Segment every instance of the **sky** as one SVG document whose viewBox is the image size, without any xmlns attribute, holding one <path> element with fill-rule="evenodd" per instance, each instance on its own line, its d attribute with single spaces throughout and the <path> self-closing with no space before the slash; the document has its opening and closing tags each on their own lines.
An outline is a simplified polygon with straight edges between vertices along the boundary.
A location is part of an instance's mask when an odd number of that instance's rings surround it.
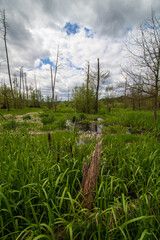
<svg viewBox="0 0 160 240">
<path fill-rule="evenodd" d="M 85 70 L 88 60 L 92 68 L 96 68 L 97 58 L 100 58 L 101 68 L 104 71 L 110 71 L 110 76 L 107 80 L 105 86 L 110 85 L 115 85 L 123 80 L 121 73 L 121 66 L 126 60 L 124 48 L 124 44 L 129 35 L 135 32 L 135 29 L 146 19 L 151 16 L 151 11 L 154 10 L 157 16 L 160 12 L 160 0 L 86 0 L 7 0 L 0 0 L 0 10 L 5 9 L 7 22 L 7 41 L 12 79 L 15 74 L 19 82 L 19 75 L 20 69 L 23 65 L 23 70 L 27 75 L 27 82 L 34 88 L 36 83 L 38 88 L 40 88 L 44 96 L 51 95 L 50 65 L 55 69 L 57 50 L 59 45 L 59 65 L 55 89 L 55 93 L 60 101 L 68 99 L 68 90 L 71 98 L 71 91 L 76 86 L 81 86 L 86 79 Z M 3 33 L 1 30 L 0 35 L 0 82 L 8 83 L 7 67 L 3 37 Z M 102 96 L 106 96 L 104 90 Z"/>
</svg>

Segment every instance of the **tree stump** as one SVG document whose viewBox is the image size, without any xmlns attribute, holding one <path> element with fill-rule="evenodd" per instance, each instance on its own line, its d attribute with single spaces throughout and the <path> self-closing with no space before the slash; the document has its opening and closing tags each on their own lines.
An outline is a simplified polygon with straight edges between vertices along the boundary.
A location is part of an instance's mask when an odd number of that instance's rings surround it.
<svg viewBox="0 0 160 240">
<path fill-rule="evenodd" d="M 88 208 L 90 211 L 92 208 L 94 197 L 95 194 L 94 194 L 96 187 L 96 183 L 99 175 L 100 165 L 100 161 L 101 151 L 102 141 L 96 145 L 95 149 L 88 162 L 89 163 L 84 164 L 83 167 L 83 171 L 82 188 L 82 192 L 84 196 L 84 200 L 83 205 L 82 203 L 83 208 Z"/>
</svg>

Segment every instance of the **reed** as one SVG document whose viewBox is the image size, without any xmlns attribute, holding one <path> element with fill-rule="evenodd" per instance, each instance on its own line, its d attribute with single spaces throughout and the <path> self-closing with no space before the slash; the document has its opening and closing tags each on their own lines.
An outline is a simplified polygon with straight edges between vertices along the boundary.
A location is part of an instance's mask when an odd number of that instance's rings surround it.
<svg viewBox="0 0 160 240">
<path fill-rule="evenodd" d="M 159 135 L 157 131 L 159 128 L 158 123 L 154 125 L 150 121 L 151 116 L 149 112 L 141 112 L 138 116 L 130 111 L 116 111 L 108 115 L 103 114 L 105 124 L 111 122 L 122 126 L 112 134 L 102 133 L 103 141 L 100 162 L 100 172 L 94 190 L 94 196 L 91 209 L 86 204 L 84 207 L 80 200 L 82 193 L 81 188 L 83 173 L 83 166 L 91 156 L 97 142 L 96 137 L 89 140 L 81 144 L 78 142 L 79 134 L 73 131 L 55 131 L 54 133 L 37 135 L 30 135 L 28 130 L 16 131 L 4 130 L 0 135 L 0 239 L 4 240 L 37 239 L 107 239 L 111 240 L 116 239 L 160 239 L 160 146 Z M 143 134 L 128 134 L 121 130 L 127 127 L 128 124 L 136 129 L 146 128 Z"/>
</svg>

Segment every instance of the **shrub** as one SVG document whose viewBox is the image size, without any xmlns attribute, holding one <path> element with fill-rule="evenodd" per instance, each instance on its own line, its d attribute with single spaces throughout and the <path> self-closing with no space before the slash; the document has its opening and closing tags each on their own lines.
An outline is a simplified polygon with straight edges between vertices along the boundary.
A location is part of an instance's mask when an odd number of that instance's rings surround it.
<svg viewBox="0 0 160 240">
<path fill-rule="evenodd" d="M 23 115 L 23 120 L 30 120 L 31 118 L 31 116 L 29 115 L 25 115 L 24 117 Z"/>
<path fill-rule="evenodd" d="M 72 118 L 72 119 L 73 124 L 76 120 L 76 118 L 75 114 Z"/>
<path fill-rule="evenodd" d="M 53 115 L 48 115 L 50 116 L 45 117 L 47 116 L 42 117 L 42 120 L 41 120 L 43 124 L 44 125 L 53 123 L 54 121 L 55 120 Z"/>
<path fill-rule="evenodd" d="M 7 122 L 3 125 L 4 130 L 5 129 L 8 130 L 15 130 L 17 126 L 17 122 L 15 120 L 11 120 Z"/>
<path fill-rule="evenodd" d="M 45 117 L 49 117 L 49 114 L 47 113 L 42 113 L 38 115 L 42 118 Z"/>
<path fill-rule="evenodd" d="M 84 113 L 80 113 L 79 116 L 80 120 L 86 119 L 86 115 Z"/>
<path fill-rule="evenodd" d="M 66 120 L 62 119 L 57 122 L 57 127 L 62 129 L 65 128 L 66 128 Z"/>
</svg>

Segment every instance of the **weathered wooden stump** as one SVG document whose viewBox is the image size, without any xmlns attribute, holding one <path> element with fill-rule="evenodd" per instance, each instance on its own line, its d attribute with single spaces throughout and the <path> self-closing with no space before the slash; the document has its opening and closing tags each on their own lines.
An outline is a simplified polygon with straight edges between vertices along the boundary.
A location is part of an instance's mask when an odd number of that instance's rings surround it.
<svg viewBox="0 0 160 240">
<path fill-rule="evenodd" d="M 89 163 L 84 164 L 83 167 L 83 171 L 82 188 L 82 192 L 84 196 L 84 201 L 82 205 L 84 209 L 85 208 L 92 209 L 93 202 L 94 198 L 94 193 L 96 189 L 96 183 L 99 175 L 100 165 L 100 161 L 101 151 L 102 141 L 96 145 L 95 150 L 91 156 L 88 162 Z"/>
</svg>

